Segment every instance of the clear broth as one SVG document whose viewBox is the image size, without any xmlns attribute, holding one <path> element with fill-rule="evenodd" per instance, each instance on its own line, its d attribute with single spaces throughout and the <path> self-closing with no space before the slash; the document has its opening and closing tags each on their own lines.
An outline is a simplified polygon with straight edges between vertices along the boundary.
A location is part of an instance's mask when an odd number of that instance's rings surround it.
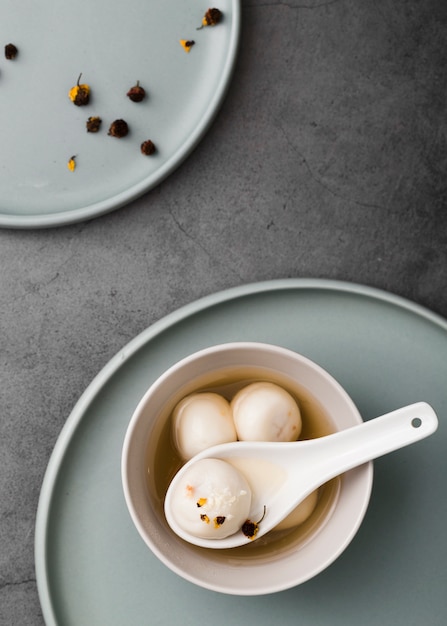
<svg viewBox="0 0 447 626">
<path fill-rule="evenodd" d="M 240 367 L 218 373 L 215 372 L 198 378 L 186 388 L 178 393 L 164 413 L 158 417 L 159 433 L 154 455 L 148 452 L 147 466 L 148 486 L 152 501 L 164 518 L 163 505 L 166 492 L 173 477 L 184 462 L 179 456 L 173 442 L 172 433 L 172 411 L 177 402 L 190 393 L 208 391 L 213 391 L 222 395 L 230 401 L 237 391 L 253 382 L 268 381 L 280 385 L 294 397 L 300 408 L 302 419 L 302 429 L 299 440 L 312 439 L 333 433 L 336 429 L 330 417 L 315 397 L 295 381 L 285 376 L 255 367 Z M 320 487 L 317 504 L 311 515 L 301 525 L 285 530 L 273 531 L 253 542 L 240 548 L 213 551 L 217 557 L 236 564 L 241 559 L 268 559 L 290 549 L 291 545 L 297 549 L 304 545 L 321 529 L 333 510 L 337 500 L 340 488 L 340 478 L 336 478 Z M 196 548 L 201 551 L 207 548 Z"/>
</svg>

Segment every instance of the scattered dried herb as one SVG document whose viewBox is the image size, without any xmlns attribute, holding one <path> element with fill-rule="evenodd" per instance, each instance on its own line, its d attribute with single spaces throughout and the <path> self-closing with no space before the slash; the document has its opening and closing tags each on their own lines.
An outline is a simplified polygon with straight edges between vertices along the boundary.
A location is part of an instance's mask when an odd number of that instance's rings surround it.
<svg viewBox="0 0 447 626">
<path fill-rule="evenodd" d="M 185 51 L 189 53 L 193 45 L 195 45 L 195 42 L 192 40 L 186 40 L 182 39 L 181 41 L 180 39 L 180 44 L 181 44 Z"/>
<path fill-rule="evenodd" d="M 247 519 L 242 526 L 242 533 L 250 539 L 254 539 L 259 529 L 259 525 L 265 517 L 266 512 L 266 508 L 264 505 L 264 510 L 262 516 L 258 522 L 252 522 L 251 520 Z"/>
<path fill-rule="evenodd" d="M 140 84 L 138 80 L 137 82 L 127 93 L 127 95 L 131 101 L 136 102 L 140 102 L 145 98 L 146 94 L 145 90 Z"/>
<path fill-rule="evenodd" d="M 18 53 L 18 49 L 17 48 L 14 44 L 10 43 L 6 45 L 5 46 L 5 56 L 7 60 L 14 60 L 16 57 Z"/>
<path fill-rule="evenodd" d="M 223 16 L 222 12 L 216 8 L 209 8 L 206 12 L 202 20 L 202 25 L 196 29 L 199 30 L 207 26 L 214 26 L 218 24 L 221 20 Z"/>
<path fill-rule="evenodd" d="M 213 523 L 214 521 L 214 527 L 216 528 L 220 528 L 218 527 L 222 526 L 225 521 L 226 517 L 224 516 L 218 516 L 214 518 Z"/>
<path fill-rule="evenodd" d="M 72 102 L 77 106 L 83 106 L 89 104 L 90 92 L 90 86 L 87 84 L 80 84 L 80 80 L 82 75 L 82 72 L 79 77 L 76 85 L 70 89 L 69 93 L 69 97 Z"/>
<path fill-rule="evenodd" d="M 122 119 L 118 119 L 111 123 L 109 130 L 108 135 L 118 138 L 124 137 L 128 134 L 129 130 L 128 125 L 126 121 Z"/>
<path fill-rule="evenodd" d="M 68 169 L 72 172 L 75 170 L 76 166 L 76 155 L 73 155 L 68 161 L 67 165 Z"/>
<path fill-rule="evenodd" d="M 86 126 L 87 132 L 93 133 L 97 133 L 100 129 L 102 121 L 101 117 L 96 116 L 94 117 L 89 117 L 86 123 Z"/>
<path fill-rule="evenodd" d="M 154 154 L 156 150 L 154 143 L 150 140 L 146 140 L 148 141 L 144 141 L 141 145 L 141 150 L 142 154 L 149 156 Z M 197 504 L 199 506 L 203 506 L 198 504 Z"/>
</svg>

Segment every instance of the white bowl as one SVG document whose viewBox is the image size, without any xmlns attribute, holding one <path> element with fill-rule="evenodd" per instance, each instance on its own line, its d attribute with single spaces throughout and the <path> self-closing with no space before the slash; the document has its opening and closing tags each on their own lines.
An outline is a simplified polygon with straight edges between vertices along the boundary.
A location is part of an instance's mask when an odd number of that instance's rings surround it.
<svg viewBox="0 0 447 626">
<path fill-rule="evenodd" d="M 373 479 L 372 462 L 351 470 L 325 487 L 318 508 L 309 521 L 294 530 L 271 533 L 247 546 L 231 550 L 216 550 L 192 546 L 175 535 L 166 522 L 163 511 L 163 501 L 167 486 L 179 465 L 170 443 L 169 416 L 180 399 L 199 388 L 214 386 L 231 394 L 238 385 L 234 380 L 267 379 L 282 385 L 297 396 L 306 422 L 306 415 L 310 409 L 325 416 L 319 435 L 353 426 L 361 422 L 361 417 L 351 398 L 333 377 L 312 361 L 288 349 L 260 343 L 240 342 L 210 347 L 189 356 L 172 366 L 153 383 L 138 405 L 131 419 L 125 438 L 122 455 L 122 478 L 125 497 L 132 520 L 145 543 L 165 565 L 182 577 L 204 588 L 235 595 L 260 595 L 279 591 L 298 585 L 315 576 L 331 564 L 351 542 L 363 519 L 369 502 Z"/>
</svg>

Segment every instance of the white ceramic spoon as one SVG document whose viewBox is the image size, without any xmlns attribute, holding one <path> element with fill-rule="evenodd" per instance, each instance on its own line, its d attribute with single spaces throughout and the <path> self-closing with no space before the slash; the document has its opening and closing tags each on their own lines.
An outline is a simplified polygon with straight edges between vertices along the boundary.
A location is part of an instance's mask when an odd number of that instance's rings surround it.
<svg viewBox="0 0 447 626">
<path fill-rule="evenodd" d="M 266 479 L 262 493 L 253 493 L 250 515 L 250 520 L 256 522 L 261 518 L 265 507 L 265 513 L 254 539 L 258 539 L 271 530 L 314 490 L 329 480 L 359 465 L 418 441 L 430 435 L 437 429 L 438 421 L 435 412 L 428 404 L 421 402 L 404 407 L 361 424 L 325 437 L 310 440 L 287 443 L 255 442 L 242 441 L 214 446 L 198 454 L 181 468 L 170 484 L 165 499 L 165 513 L 168 523 L 174 532 L 188 542 L 203 547 L 220 549 L 237 547 L 253 541 L 240 531 L 226 538 L 220 539 L 198 538 L 186 532 L 177 524 L 173 510 L 172 496 L 183 473 L 199 459 L 210 458 L 222 459 L 248 469 L 244 472 L 250 484 L 250 471 L 257 472 L 262 471 Z"/>
</svg>

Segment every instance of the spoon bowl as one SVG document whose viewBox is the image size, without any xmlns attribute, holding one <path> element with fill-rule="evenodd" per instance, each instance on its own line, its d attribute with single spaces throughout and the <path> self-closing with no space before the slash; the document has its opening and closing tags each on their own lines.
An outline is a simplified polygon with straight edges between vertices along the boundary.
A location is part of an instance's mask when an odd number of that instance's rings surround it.
<svg viewBox="0 0 447 626">
<path fill-rule="evenodd" d="M 218 549 L 223 549 L 239 547 L 261 537 L 273 529 L 301 502 L 313 491 L 329 480 L 357 466 L 428 437 L 437 429 L 438 421 L 435 412 L 427 403 L 420 402 L 396 410 L 358 425 L 321 438 L 288 443 L 256 442 L 243 441 L 218 445 L 203 451 L 186 463 L 175 476 L 169 486 L 165 499 L 164 509 L 167 522 L 173 531 L 184 540 L 197 546 Z M 252 489 L 252 498 L 249 518 L 251 522 L 258 522 L 255 537 L 246 536 L 241 530 L 225 538 L 201 538 L 187 532 L 179 525 L 175 515 L 175 498 L 177 489 L 184 475 L 195 462 L 208 458 L 225 460 L 243 472 Z M 253 489 L 257 482 L 254 475 L 260 473 L 267 478 L 262 489 Z"/>
</svg>

